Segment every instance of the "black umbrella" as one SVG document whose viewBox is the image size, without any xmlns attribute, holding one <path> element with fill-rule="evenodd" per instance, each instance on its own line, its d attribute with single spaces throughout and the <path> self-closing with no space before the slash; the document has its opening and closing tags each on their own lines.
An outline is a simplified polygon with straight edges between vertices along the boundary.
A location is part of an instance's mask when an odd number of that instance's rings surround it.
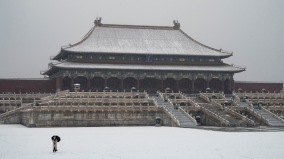
<svg viewBox="0 0 284 159">
<path fill-rule="evenodd" d="M 50 138 L 53 140 L 57 140 L 55 141 L 60 142 L 60 140 L 61 140 L 59 136 L 55 135 Z"/>
</svg>

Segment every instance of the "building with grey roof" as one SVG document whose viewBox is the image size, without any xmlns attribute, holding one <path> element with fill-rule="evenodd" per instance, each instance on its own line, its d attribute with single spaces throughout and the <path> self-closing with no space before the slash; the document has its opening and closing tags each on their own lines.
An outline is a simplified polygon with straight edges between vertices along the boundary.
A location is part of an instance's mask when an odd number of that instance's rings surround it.
<svg viewBox="0 0 284 159">
<path fill-rule="evenodd" d="M 132 25 L 101 24 L 101 19 L 97 19 L 94 26 L 78 43 L 62 47 L 59 53 L 53 57 L 48 69 L 41 73 L 56 81 L 56 88 L 62 90 L 68 89 L 72 90 L 74 84 L 80 84 L 83 90 L 101 91 L 103 88 L 108 87 L 113 91 L 118 91 L 129 90 L 134 87 L 141 91 L 153 92 L 166 90 L 164 88 L 169 88 L 175 91 L 181 91 L 187 93 L 193 93 L 203 91 L 209 88 L 213 91 L 229 93 L 234 89 L 234 74 L 245 71 L 245 68 L 235 66 L 226 64 L 222 60 L 233 55 L 233 53 L 207 46 L 195 40 L 189 36 L 180 29 L 180 23 L 174 20 L 174 26 L 154 26 Z"/>
</svg>

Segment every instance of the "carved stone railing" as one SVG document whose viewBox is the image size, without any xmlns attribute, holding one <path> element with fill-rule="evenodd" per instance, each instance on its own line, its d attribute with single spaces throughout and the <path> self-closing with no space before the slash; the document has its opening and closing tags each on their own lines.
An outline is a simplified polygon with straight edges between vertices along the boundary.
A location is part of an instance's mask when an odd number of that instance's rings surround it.
<svg viewBox="0 0 284 159">
<path fill-rule="evenodd" d="M 212 105 L 219 108 L 219 109 L 223 110 L 224 108 L 222 105 L 215 100 L 212 100 Z"/>
<path fill-rule="evenodd" d="M 34 98 L 32 97 L 36 98 L 44 96 L 47 96 L 51 94 L 52 93 L 18 93 L 20 94 L 12 93 L 1 93 L 0 95 L 0 99 L 2 97 L 14 97 L 25 98 L 23 97 L 30 98 Z"/>
<path fill-rule="evenodd" d="M 251 124 L 253 125 L 256 123 L 254 121 L 250 119 L 245 116 L 242 115 L 227 107 L 223 110 L 226 112 L 233 115 L 234 116 L 238 118 Z"/>
<path fill-rule="evenodd" d="M 267 113 L 271 115 L 275 118 L 282 122 L 283 123 L 284 123 L 284 119 L 281 118 L 275 114 L 266 109 L 262 106 L 260 106 L 262 110 L 263 110 Z"/>
<path fill-rule="evenodd" d="M 87 98 L 85 97 L 94 98 L 114 98 L 112 97 L 119 98 L 134 98 L 132 97 L 138 95 L 138 98 L 142 98 L 146 99 L 150 97 L 149 96 L 146 92 L 72 92 L 68 93 L 66 97 L 71 98 L 69 97 L 76 98 Z"/>
<path fill-rule="evenodd" d="M 153 99 L 154 105 L 158 107 L 159 107 L 159 106 L 156 99 Z"/>
<path fill-rule="evenodd" d="M 241 101 L 239 96 L 235 93 L 233 93 L 234 99 L 239 102 Z"/>
<path fill-rule="evenodd" d="M 225 125 L 226 126 L 230 125 L 229 124 L 229 121 L 223 118 L 217 114 L 209 110 L 203 106 L 201 106 L 201 110 L 205 112 L 203 113 L 205 113 L 218 120 L 219 122 L 220 120 L 220 123 Z"/>
<path fill-rule="evenodd" d="M 63 91 L 57 92 L 56 95 L 57 96 L 60 98 L 62 97 L 66 97 L 69 93 L 70 95 L 70 91 L 69 90 L 65 90 Z"/>
<path fill-rule="evenodd" d="M 198 94 L 200 95 L 200 97 L 209 103 L 210 103 L 210 99 L 205 95 L 202 93 Z"/>
<path fill-rule="evenodd" d="M 53 101 L 54 97 L 52 96 L 48 96 L 46 97 L 42 97 L 40 100 L 41 103 L 44 103 Z"/>
<path fill-rule="evenodd" d="M 186 97 L 184 93 L 180 92 L 181 99 L 187 99 L 189 97 Z"/>
<path fill-rule="evenodd" d="M 164 100 L 165 100 L 163 94 L 164 93 L 158 92 L 158 96 Z"/>
<path fill-rule="evenodd" d="M 226 98 L 224 94 L 225 93 L 221 93 L 219 94 L 221 98 L 225 100 Z"/>
<path fill-rule="evenodd" d="M 197 103 L 190 98 L 187 98 L 187 101 L 189 101 L 189 103 L 195 107 L 201 107 L 197 104 L 199 103 Z"/>
<path fill-rule="evenodd" d="M 8 117 L 8 116 L 13 114 L 16 113 L 17 113 L 24 109 L 32 108 L 32 104 L 24 104 L 26 105 L 17 108 L 4 113 L 0 114 L 0 120 L 2 120 L 6 117 Z"/>
<path fill-rule="evenodd" d="M 179 120 L 169 111 L 164 107 L 163 108 L 164 112 L 173 120 L 175 124 L 179 127 L 181 126 Z"/>
<path fill-rule="evenodd" d="M 181 108 L 182 109 L 180 109 L 183 114 L 187 117 L 196 125 L 198 125 L 198 124 L 195 119 Z"/>
<path fill-rule="evenodd" d="M 245 99 L 246 103 L 248 103 L 248 107 L 251 109 L 253 109 L 253 104 L 251 103 L 250 102 L 248 99 Z"/>
<path fill-rule="evenodd" d="M 269 105 L 278 104 L 284 105 L 284 99 L 273 99 L 268 98 L 264 99 L 249 99 L 250 102 L 254 104 L 262 103 L 264 105 L 265 104 Z"/>
<path fill-rule="evenodd" d="M 284 98 L 284 94 L 280 93 L 261 93 L 263 92 L 259 93 L 261 92 L 253 93 L 249 93 L 243 92 L 245 93 L 236 93 L 234 94 L 240 97 L 245 97 L 245 96 L 250 98 L 253 99 L 268 98 L 275 99 Z"/>
<path fill-rule="evenodd" d="M 119 104 L 123 103 L 126 105 L 138 105 L 143 106 L 144 103 L 147 102 L 149 106 L 154 105 L 155 105 L 154 100 L 149 98 L 150 99 L 144 99 L 128 98 L 122 99 L 124 98 L 60 98 L 62 99 L 54 100 L 48 100 L 50 101 L 40 103 L 39 105 L 43 106 L 48 105 L 64 105 L 68 104 L 75 105 L 73 104 L 82 105 L 82 104 L 89 105 L 99 104 L 102 103 L 111 105 L 114 104 Z"/>
<path fill-rule="evenodd" d="M 247 111 L 254 116 L 259 120 L 268 125 L 271 125 L 268 120 L 256 112 L 252 109 L 247 107 L 245 107 L 246 111 Z"/>
</svg>

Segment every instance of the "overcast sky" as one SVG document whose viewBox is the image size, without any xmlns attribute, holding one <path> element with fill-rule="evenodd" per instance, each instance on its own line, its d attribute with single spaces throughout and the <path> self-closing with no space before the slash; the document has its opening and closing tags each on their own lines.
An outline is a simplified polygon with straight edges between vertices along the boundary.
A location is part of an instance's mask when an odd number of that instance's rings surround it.
<svg viewBox="0 0 284 159">
<path fill-rule="evenodd" d="M 234 52 L 233 56 L 223 61 L 229 64 L 233 64 L 246 67 L 246 71 L 235 75 L 235 80 L 242 81 L 266 81 L 279 82 L 284 80 L 284 0 L 186 0 L 145 0 L 141 1 L 127 0 L 50 0 L 43 1 L 38 0 L 0 0 L 0 78 L 34 78 L 41 77 L 40 70 L 46 70 L 50 61 L 50 56 L 54 56 L 59 52 L 61 47 L 70 43 L 73 44 L 81 40 L 94 24 L 94 20 L 98 16 L 102 17 L 102 23 L 109 24 L 152 25 L 173 26 L 172 20 L 177 19 L 181 24 L 181 29 L 191 37 L 200 42 L 213 48 L 222 49 Z"/>
</svg>

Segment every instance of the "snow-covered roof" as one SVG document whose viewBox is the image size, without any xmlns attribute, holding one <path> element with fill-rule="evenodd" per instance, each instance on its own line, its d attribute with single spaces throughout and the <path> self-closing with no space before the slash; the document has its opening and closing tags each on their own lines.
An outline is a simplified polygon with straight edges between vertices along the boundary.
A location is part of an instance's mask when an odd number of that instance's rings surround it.
<svg viewBox="0 0 284 159">
<path fill-rule="evenodd" d="M 3 80 L 15 81 L 13 80 L 18 81 L 26 81 L 24 80 L 31 81 L 35 81 L 44 80 L 48 81 L 51 79 L 47 78 L 0 78 L 0 81 Z"/>
<path fill-rule="evenodd" d="M 79 42 L 73 45 L 70 45 L 67 47 L 62 48 L 63 51 L 85 53 L 112 53 L 135 54 L 142 54 L 165 55 L 181 55 L 204 56 L 213 56 L 228 57 L 233 54 L 221 50 L 212 48 L 205 45 L 195 40 L 183 32 L 181 29 L 173 27 L 155 26 L 124 25 L 99 24 L 93 27 L 83 39 Z"/>
<path fill-rule="evenodd" d="M 51 68 L 59 68 L 78 69 L 96 69 L 123 70 L 150 70 L 169 71 L 209 71 L 216 72 L 214 71 L 223 72 L 234 72 L 232 73 L 240 72 L 244 71 L 244 68 L 237 67 L 232 65 L 212 66 L 184 66 L 174 65 L 176 66 L 170 65 L 137 65 L 131 64 L 133 65 L 121 64 L 103 64 L 83 63 L 65 62 L 61 62 L 63 63 L 56 64 Z M 46 70 L 45 74 L 48 72 Z"/>
</svg>

